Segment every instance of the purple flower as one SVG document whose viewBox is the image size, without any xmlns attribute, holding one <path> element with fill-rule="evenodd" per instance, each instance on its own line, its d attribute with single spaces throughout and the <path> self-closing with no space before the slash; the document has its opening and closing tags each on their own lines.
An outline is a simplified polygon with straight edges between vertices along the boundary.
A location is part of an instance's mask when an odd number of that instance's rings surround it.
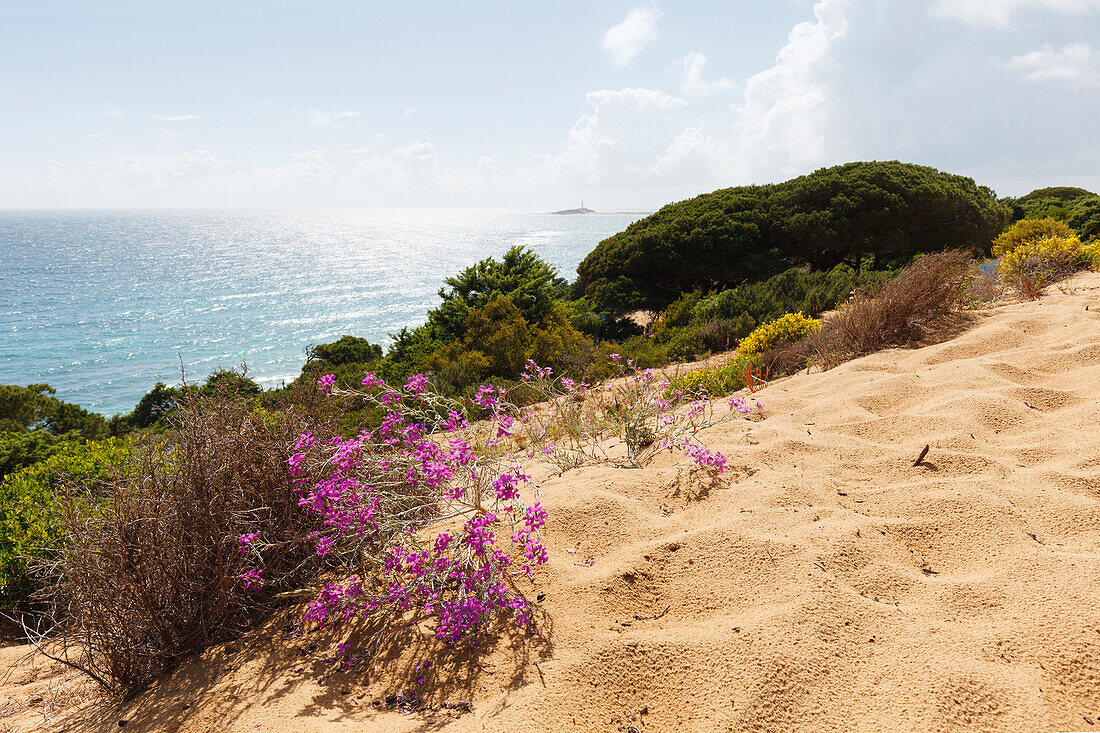
<svg viewBox="0 0 1100 733">
<path fill-rule="evenodd" d="M 405 386 L 405 390 L 412 394 L 419 394 L 423 392 L 427 383 L 427 377 L 421 373 L 410 377 Z"/>
<path fill-rule="evenodd" d="M 332 373 L 321 377 L 317 382 L 319 390 L 326 394 L 331 394 L 334 386 L 336 377 Z"/>
<path fill-rule="evenodd" d="M 243 554 L 247 552 L 247 548 L 257 539 L 260 533 L 259 531 L 254 531 L 256 532 L 246 533 L 239 536 L 239 542 L 240 550 Z"/>
<path fill-rule="evenodd" d="M 254 591 L 260 591 L 263 587 L 263 583 L 261 579 L 262 570 L 255 569 L 244 572 L 240 577 L 243 582 L 243 586 L 245 590 Z"/>
</svg>

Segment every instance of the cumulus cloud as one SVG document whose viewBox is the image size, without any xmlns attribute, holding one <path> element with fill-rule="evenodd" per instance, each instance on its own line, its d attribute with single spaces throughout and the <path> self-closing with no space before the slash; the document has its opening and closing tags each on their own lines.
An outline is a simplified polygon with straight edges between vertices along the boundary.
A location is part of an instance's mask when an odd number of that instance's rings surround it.
<svg viewBox="0 0 1100 733">
<path fill-rule="evenodd" d="M 1094 51 L 1087 45 L 1080 42 L 1064 46 L 1056 50 L 1048 44 L 1037 50 L 1024 54 L 1015 56 L 1004 66 L 1009 70 L 1017 72 L 1026 80 L 1034 82 L 1054 81 L 1079 86 L 1097 86 L 1100 82 L 1100 64 Z"/>
<path fill-rule="evenodd" d="M 635 175 L 641 164 L 664 152 L 669 136 L 665 128 L 670 112 L 687 104 L 685 100 L 654 89 L 629 87 L 619 90 L 600 90 L 587 93 L 586 101 L 593 111 L 581 116 L 569 131 L 563 150 L 555 155 L 544 155 L 536 158 L 540 174 L 567 185 L 611 183 L 624 183 L 624 176 Z"/>
<path fill-rule="evenodd" d="M 304 118 L 307 125 L 317 128 L 343 128 L 345 120 L 356 117 L 360 113 L 353 111 L 344 111 L 330 112 L 314 109 L 310 109 Z"/>
<path fill-rule="evenodd" d="M 819 0 L 813 8 L 814 20 L 795 24 L 772 66 L 748 78 L 738 101 L 726 108 L 725 115 L 709 115 L 706 127 L 691 117 L 687 100 L 655 89 L 633 87 L 589 92 L 586 100 L 591 109 L 570 128 L 560 153 L 537 157 L 536 174 L 563 186 L 594 186 L 623 188 L 668 187 L 688 191 L 752 180 L 780 180 L 834 160 L 848 152 L 830 82 L 836 45 L 847 36 L 847 0 Z M 706 56 L 695 51 L 680 59 L 683 75 L 681 90 L 686 97 L 697 97 L 738 88 L 737 82 L 724 78 L 705 80 Z"/>
<path fill-rule="evenodd" d="M 649 43 L 657 37 L 657 24 L 662 14 L 653 3 L 648 3 L 639 6 L 630 11 L 622 22 L 608 29 L 603 38 L 602 48 L 609 55 L 616 66 L 624 67 Z"/>
<path fill-rule="evenodd" d="M 416 110 L 412 107 L 408 108 L 404 111 L 404 116 L 410 116 L 414 114 Z"/>
<path fill-rule="evenodd" d="M 934 0 L 929 7 L 930 13 L 936 17 L 958 20 L 976 27 L 987 26 L 1006 28 L 1015 12 L 1022 9 L 1029 9 L 1072 14 L 1081 14 L 1100 9 L 1100 0 Z"/>
<path fill-rule="evenodd" d="M 705 96 L 715 92 L 727 91 L 735 89 L 739 86 L 733 79 L 722 78 L 709 83 L 702 78 L 707 62 L 705 55 L 698 52 L 692 52 L 683 57 L 680 61 L 683 72 L 683 80 L 681 84 L 681 92 L 689 96 Z"/>
<path fill-rule="evenodd" d="M 831 65 L 833 46 L 847 34 L 847 0 L 820 0 L 813 8 L 815 20 L 800 23 L 792 28 L 786 45 L 780 50 L 772 67 L 749 78 L 745 85 L 742 102 L 734 105 L 739 133 L 737 146 L 741 154 L 749 159 L 751 173 L 774 180 L 818 164 L 835 155 L 846 143 L 833 134 L 833 111 L 829 104 L 828 72 Z"/>
</svg>

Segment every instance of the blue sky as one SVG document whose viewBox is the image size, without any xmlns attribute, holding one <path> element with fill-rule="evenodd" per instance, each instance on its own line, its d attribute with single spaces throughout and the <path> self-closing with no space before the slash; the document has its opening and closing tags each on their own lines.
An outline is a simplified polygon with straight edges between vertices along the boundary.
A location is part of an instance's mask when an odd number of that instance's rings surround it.
<svg viewBox="0 0 1100 733">
<path fill-rule="evenodd" d="M 718 187 L 783 179 L 826 165 L 861 159 L 902 159 L 968 175 L 1008 196 L 1055 183 L 1100 188 L 1100 0 L 777 0 L 773 2 L 573 2 L 189 2 L 1 2 L 0 16 L 0 207 L 185 207 L 508 206 L 541 211 L 574 205 L 582 198 L 592 208 L 644 210 Z"/>
</svg>

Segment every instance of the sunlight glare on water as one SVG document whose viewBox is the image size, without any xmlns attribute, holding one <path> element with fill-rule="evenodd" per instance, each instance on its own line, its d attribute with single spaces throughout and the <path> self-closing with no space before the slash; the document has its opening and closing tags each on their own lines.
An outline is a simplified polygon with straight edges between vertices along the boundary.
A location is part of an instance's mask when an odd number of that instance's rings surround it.
<svg viewBox="0 0 1100 733">
<path fill-rule="evenodd" d="M 247 363 L 250 375 L 266 387 L 293 379 L 299 372 L 308 346 L 351 334 L 387 345 L 389 334 L 423 323 L 426 310 L 435 306 L 443 279 L 482 258 L 500 255 L 513 245 L 527 245 L 573 281 L 577 263 L 601 241 L 640 217 L 634 215 L 560 216 L 497 210 L 449 209 L 390 209 L 382 210 L 307 212 L 176 211 L 0 212 L 0 384 L 50 383 L 61 398 L 107 415 L 128 411 L 155 382 L 178 383 L 181 358 L 190 379 L 200 379 L 216 369 Z"/>
</svg>

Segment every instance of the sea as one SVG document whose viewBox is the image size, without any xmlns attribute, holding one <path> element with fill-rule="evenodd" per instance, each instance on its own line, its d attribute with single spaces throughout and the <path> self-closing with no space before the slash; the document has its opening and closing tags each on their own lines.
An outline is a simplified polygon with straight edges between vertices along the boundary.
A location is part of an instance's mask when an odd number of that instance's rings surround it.
<svg viewBox="0 0 1100 733">
<path fill-rule="evenodd" d="M 108 416 L 128 412 L 156 382 L 199 381 L 215 370 L 246 365 L 249 376 L 268 388 L 293 380 L 299 373 L 309 347 L 350 334 L 387 346 L 392 333 L 424 323 L 427 310 L 438 304 L 443 280 L 483 258 L 500 255 L 514 245 L 526 246 L 553 265 L 564 279 L 575 280 L 577 264 L 602 240 L 622 230 L 643 214 L 559 215 L 495 209 L 439 209 L 405 208 L 299 212 L 166 210 L 92 211 L 0 211 L 0 384 L 49 383 L 60 398 Z"/>
</svg>

